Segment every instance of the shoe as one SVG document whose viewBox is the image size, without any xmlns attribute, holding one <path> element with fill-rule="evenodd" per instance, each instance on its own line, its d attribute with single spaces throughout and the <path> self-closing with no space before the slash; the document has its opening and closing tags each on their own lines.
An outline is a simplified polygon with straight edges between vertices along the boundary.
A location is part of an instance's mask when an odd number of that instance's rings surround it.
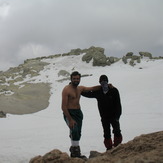
<svg viewBox="0 0 163 163">
<path fill-rule="evenodd" d="M 81 156 L 80 146 L 71 146 L 70 149 L 70 154 L 71 152 L 70 157 L 77 157 L 85 160 L 88 158 L 86 156 L 82 155 Z"/>
<path fill-rule="evenodd" d="M 122 136 L 114 136 L 114 147 L 118 146 L 122 141 Z"/>
<path fill-rule="evenodd" d="M 107 150 L 113 149 L 112 148 L 112 139 L 110 138 L 111 139 L 106 139 L 105 137 L 104 142 L 104 144 Z"/>
</svg>

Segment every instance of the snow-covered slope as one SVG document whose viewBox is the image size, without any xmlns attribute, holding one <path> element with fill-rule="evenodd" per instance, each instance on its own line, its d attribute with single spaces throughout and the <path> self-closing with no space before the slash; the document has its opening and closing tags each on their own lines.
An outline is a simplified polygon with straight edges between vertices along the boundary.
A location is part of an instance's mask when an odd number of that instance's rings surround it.
<svg viewBox="0 0 163 163">
<path fill-rule="evenodd" d="M 5 163 L 27 163 L 33 157 L 37 155 L 42 155 L 53 149 L 60 149 L 61 151 L 69 153 L 70 140 L 69 139 L 69 131 L 63 119 L 61 107 L 61 94 L 63 87 L 69 83 L 69 81 L 58 82 L 56 81 L 64 77 L 58 75 L 59 70 L 65 70 L 71 73 L 72 71 L 76 70 L 83 74 L 93 74 L 90 76 L 82 78 L 80 85 L 90 86 L 99 84 L 98 79 L 101 74 L 105 74 L 109 77 L 109 82 L 119 89 L 123 112 L 120 120 L 123 137 L 123 144 L 137 136 L 148 133 L 163 130 L 163 118 L 162 120 L 163 112 L 163 60 L 148 61 L 147 59 L 142 60 L 141 63 L 133 67 L 126 65 L 120 61 L 110 66 L 104 67 L 92 67 L 90 62 L 89 64 L 81 62 L 82 55 L 79 56 L 69 56 L 42 60 L 51 63 L 42 70 L 39 76 L 32 78 L 27 78 L 26 81 L 30 81 L 35 83 L 40 82 L 46 82 L 51 83 L 52 88 L 51 91 L 50 104 L 46 109 L 33 114 L 21 115 L 7 115 L 7 118 L 1 118 L 0 121 L 0 162 Z M 100 119 L 98 112 L 96 100 L 94 99 L 88 99 L 81 96 L 81 109 L 83 110 L 84 116 L 82 135 L 80 143 L 82 153 L 88 156 L 91 149 L 92 150 L 96 150 L 100 152 L 104 152 L 105 148 L 103 144 L 103 134 Z"/>
</svg>

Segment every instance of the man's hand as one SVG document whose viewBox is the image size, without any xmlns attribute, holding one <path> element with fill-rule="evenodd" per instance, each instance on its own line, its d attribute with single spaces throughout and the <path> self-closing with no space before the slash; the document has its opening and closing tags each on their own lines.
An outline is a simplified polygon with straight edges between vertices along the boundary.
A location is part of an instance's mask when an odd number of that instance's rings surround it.
<svg viewBox="0 0 163 163">
<path fill-rule="evenodd" d="M 107 84 L 109 85 L 109 88 L 114 88 L 114 87 L 111 83 Z"/>
<path fill-rule="evenodd" d="M 69 125 L 70 129 L 73 129 L 77 123 L 76 122 L 76 121 L 72 119 L 69 121 Z"/>
</svg>

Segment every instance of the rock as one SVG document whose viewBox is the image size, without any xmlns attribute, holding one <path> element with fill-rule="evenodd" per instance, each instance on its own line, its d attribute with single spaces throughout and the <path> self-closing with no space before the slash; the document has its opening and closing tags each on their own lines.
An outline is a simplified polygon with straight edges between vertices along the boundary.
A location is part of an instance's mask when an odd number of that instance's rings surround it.
<svg viewBox="0 0 163 163">
<path fill-rule="evenodd" d="M 59 76 L 70 77 L 70 73 L 65 70 L 60 70 L 58 73 L 58 78 Z"/>
<path fill-rule="evenodd" d="M 92 59 L 93 58 L 92 54 L 88 53 L 86 54 L 82 57 L 82 61 L 86 61 L 84 62 L 89 63 Z"/>
<path fill-rule="evenodd" d="M 29 163 L 83 163 L 86 162 L 82 159 L 78 158 L 70 158 L 67 153 L 64 153 L 59 150 L 55 149 L 42 156 L 37 156 L 31 159 Z"/>
<path fill-rule="evenodd" d="M 116 62 L 120 60 L 119 58 L 111 56 L 110 58 L 109 56 L 109 60 L 111 64 Z"/>
<path fill-rule="evenodd" d="M 92 151 L 90 152 L 90 156 L 88 160 L 83 160 L 79 158 L 70 158 L 67 153 L 62 152 L 56 149 L 48 153 L 43 156 L 37 156 L 31 159 L 29 163 L 163 163 L 163 131 L 159 131 L 161 132 L 157 132 L 148 134 L 141 135 L 135 138 L 127 143 L 118 145 L 118 146 L 106 152 L 102 153 L 100 153 L 96 151 Z"/>
<path fill-rule="evenodd" d="M 133 56 L 133 52 L 129 52 L 125 55 L 128 57 L 132 57 Z"/>
<path fill-rule="evenodd" d="M 6 113 L 5 113 L 2 111 L 0 111 L 0 118 L 6 118 Z"/>
<path fill-rule="evenodd" d="M 133 55 L 131 58 L 132 60 L 136 60 L 140 59 L 140 56 Z"/>
<path fill-rule="evenodd" d="M 148 52 L 140 52 L 138 53 L 142 56 L 140 57 L 147 57 L 151 59 L 152 59 L 152 54 Z"/>
<path fill-rule="evenodd" d="M 86 61 L 84 62 L 89 63 L 93 58 L 93 66 L 103 66 L 110 65 L 110 61 L 109 63 L 108 60 L 104 53 L 104 49 L 99 47 L 92 47 L 94 46 L 90 47 L 86 52 L 85 50 L 86 54 L 82 57 L 82 61 Z"/>
<path fill-rule="evenodd" d="M 135 66 L 134 60 L 131 59 L 129 63 L 131 66 Z"/>
<path fill-rule="evenodd" d="M 101 155 L 101 153 L 96 151 L 90 151 L 90 155 L 89 158 L 92 158 L 97 157 Z"/>
<path fill-rule="evenodd" d="M 123 60 L 124 64 L 127 64 L 128 62 L 129 59 L 129 65 L 134 66 L 137 64 L 134 62 L 140 63 L 141 61 L 140 56 L 135 55 L 134 56 L 132 52 L 130 52 L 126 54 L 127 55 L 122 57 L 122 62 Z"/>
<path fill-rule="evenodd" d="M 123 64 L 127 64 L 127 57 L 123 56 L 122 59 L 122 61 L 125 63 Z"/>
</svg>

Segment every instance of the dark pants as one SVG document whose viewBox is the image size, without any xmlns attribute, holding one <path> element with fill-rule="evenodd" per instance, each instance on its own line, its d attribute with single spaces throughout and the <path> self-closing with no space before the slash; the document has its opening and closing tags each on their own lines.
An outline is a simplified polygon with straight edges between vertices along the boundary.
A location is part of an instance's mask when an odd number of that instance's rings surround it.
<svg viewBox="0 0 163 163">
<path fill-rule="evenodd" d="M 121 136 L 121 133 L 119 120 L 115 119 L 107 118 L 102 118 L 101 120 L 103 128 L 104 136 L 105 139 L 110 139 L 111 137 L 111 125 L 113 129 L 113 132 L 114 136 L 118 137 Z"/>
<path fill-rule="evenodd" d="M 75 120 L 77 124 L 75 125 L 73 129 L 70 129 L 70 136 L 71 140 L 75 141 L 79 141 L 81 137 L 82 122 L 83 118 L 83 114 L 81 110 L 82 109 L 68 109 L 69 113 L 74 120 Z M 68 125 L 69 125 L 69 121 L 67 119 L 65 115 L 64 114 L 64 118 L 67 124 Z"/>
</svg>

